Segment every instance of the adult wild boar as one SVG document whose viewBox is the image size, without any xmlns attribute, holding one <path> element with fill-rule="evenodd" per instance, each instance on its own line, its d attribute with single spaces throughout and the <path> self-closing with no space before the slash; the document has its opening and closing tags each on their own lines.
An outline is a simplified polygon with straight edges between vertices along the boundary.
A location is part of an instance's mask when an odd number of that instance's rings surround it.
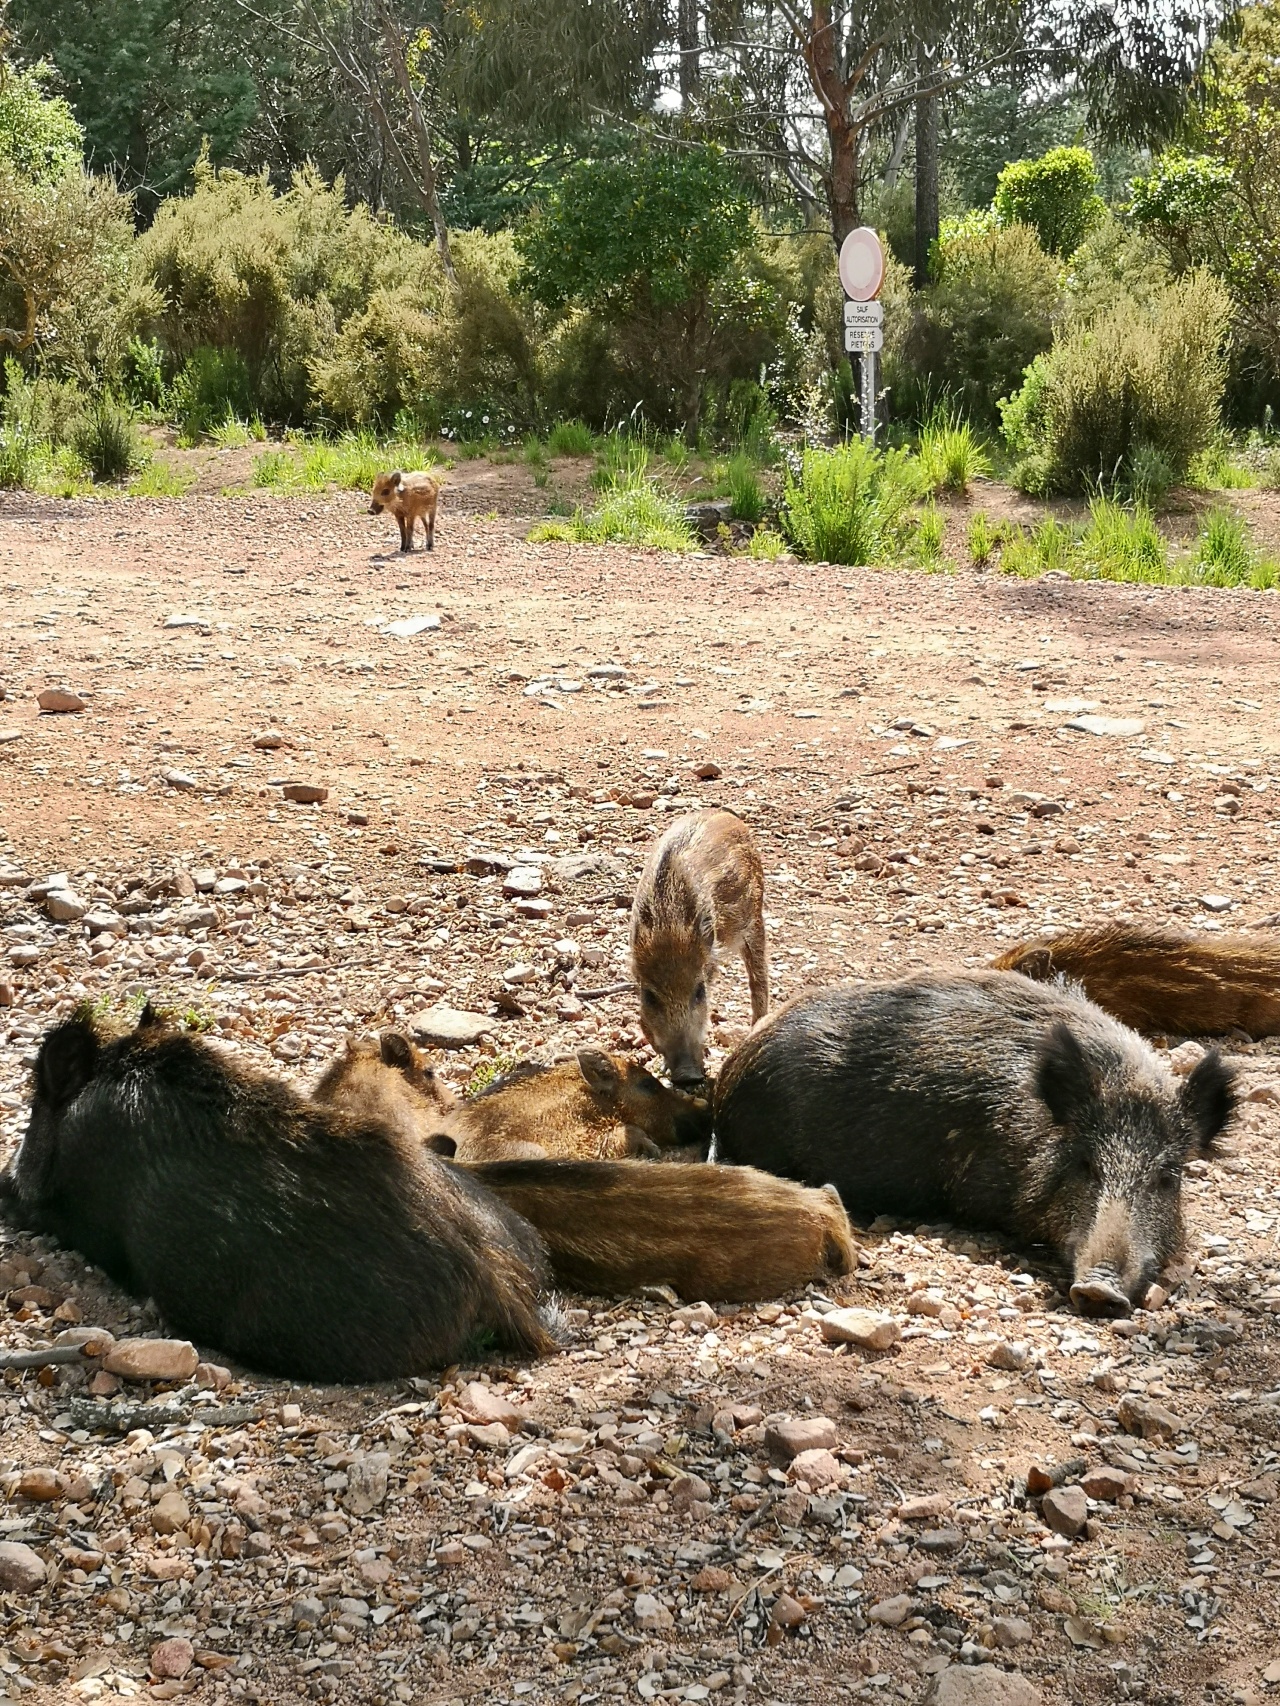
<svg viewBox="0 0 1280 1706">
<path fill-rule="evenodd" d="M 1078 994 L 1006 972 L 931 972 L 876 987 L 835 989 L 795 1000 L 749 1038 L 726 1065 L 716 1087 L 714 1156 L 720 1161 L 768 1169 L 810 1184 L 834 1183 L 851 1215 L 953 1221 L 1002 1232 L 1024 1244 L 1048 1244 L 1069 1270 L 1071 1299 L 1083 1313 L 1125 1314 L 1182 1244 L 1181 1181 L 1185 1160 L 1208 1152 L 1234 1107 L 1232 1075 L 1216 1053 L 1209 1053 L 1180 1085 L 1141 1039 Z"/>
</svg>

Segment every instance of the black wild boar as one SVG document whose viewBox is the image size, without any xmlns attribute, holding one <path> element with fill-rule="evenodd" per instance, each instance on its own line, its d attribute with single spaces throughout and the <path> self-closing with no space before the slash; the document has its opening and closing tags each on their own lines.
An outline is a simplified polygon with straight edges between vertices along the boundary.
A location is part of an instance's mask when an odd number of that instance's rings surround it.
<svg viewBox="0 0 1280 1706">
<path fill-rule="evenodd" d="M 640 1023 L 645 1036 L 663 1057 L 675 1085 L 689 1087 L 702 1081 L 710 1013 L 709 984 L 724 956 L 737 953 L 744 959 L 751 996 L 753 1024 L 769 1010 L 769 981 L 763 909 L 764 876 L 761 861 L 748 826 L 730 810 L 711 807 L 681 816 L 666 830 L 650 852 L 634 898 L 631 921 L 631 968 L 641 996 Z"/>
<path fill-rule="evenodd" d="M 15 1223 L 73 1246 L 134 1295 L 153 1298 L 171 1328 L 265 1373 L 313 1381 L 381 1381 L 456 1361 L 481 1338 L 521 1355 L 553 1348 L 535 1307 L 546 1270 L 538 1236 L 498 1199 L 385 1125 L 312 1104 L 286 1085 L 238 1066 L 204 1040 L 158 1024 L 148 1008 L 134 1031 L 115 1035 L 84 1011 L 46 1034 L 36 1060 L 29 1129 L 0 1183 L 0 1212 Z"/>
<path fill-rule="evenodd" d="M 1072 1300 L 1083 1313 L 1126 1313 L 1182 1243 L 1181 1180 L 1184 1161 L 1209 1150 L 1234 1107 L 1232 1075 L 1216 1053 L 1207 1054 L 1180 1086 L 1143 1041 L 1080 995 L 1005 972 L 927 973 L 886 985 L 833 990 L 801 998 L 778 1012 L 730 1058 L 716 1086 L 714 1155 L 719 1161 L 765 1168 L 811 1184 L 833 1182 L 852 1215 L 953 1221 L 1050 1246 L 1070 1271 Z"/>
</svg>

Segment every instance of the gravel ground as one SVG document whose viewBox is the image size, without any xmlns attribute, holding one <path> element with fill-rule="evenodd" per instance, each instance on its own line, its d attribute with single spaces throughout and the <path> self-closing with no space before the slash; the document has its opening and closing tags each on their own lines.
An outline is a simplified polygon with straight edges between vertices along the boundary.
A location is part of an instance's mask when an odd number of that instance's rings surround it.
<svg viewBox="0 0 1280 1706">
<path fill-rule="evenodd" d="M 721 801 L 751 820 L 763 849 L 775 993 L 983 958 L 1033 930 L 1108 917 L 1275 930 L 1280 829 L 1280 632 L 1274 595 L 880 572 L 524 543 L 525 522 L 481 513 L 476 474 L 468 505 L 443 506 L 437 553 L 403 561 L 359 499 L 192 498 L 176 503 L 0 503 L 0 1149 L 17 1141 L 35 1042 L 77 999 L 148 991 L 242 1057 L 310 1084 L 343 1038 L 445 1006 L 483 1016 L 479 1042 L 441 1057 L 456 1088 L 496 1057 L 550 1057 L 588 1042 L 643 1054 L 624 976 L 627 899 L 648 843 L 674 810 Z M 215 1366 L 144 1384 L 79 1368 L 5 1372 L 0 1407 L 0 1683 L 33 1704 L 195 1694 L 211 1701 L 490 1702 L 582 1700 L 875 1701 L 1262 1701 L 1280 1680 L 1274 1502 L 1280 1489 L 1279 1212 L 1280 1045 L 1229 1041 L 1247 1096 L 1220 1161 L 1188 1169 L 1189 1257 L 1162 1307 L 1117 1324 L 1080 1321 L 1031 1258 L 950 1228 L 870 1227 L 856 1279 L 841 1291 L 737 1308 L 564 1298 L 563 1354 L 536 1366 L 452 1370 L 395 1388 L 300 1389 Z M 0 1248 L 4 1351 L 80 1327 L 129 1337 L 161 1326 L 67 1253 L 6 1234 Z M 826 1343 L 821 1322 L 833 1304 L 865 1307 L 898 1329 L 883 1353 Z M 717 1057 L 746 1031 L 746 978 L 730 966 L 715 987 Z M 83 1426 L 91 1379 L 116 1432 Z M 67 688 L 84 710 L 39 712 L 47 688 Z M 516 898 L 502 893 L 510 865 L 540 870 Z"/>
</svg>

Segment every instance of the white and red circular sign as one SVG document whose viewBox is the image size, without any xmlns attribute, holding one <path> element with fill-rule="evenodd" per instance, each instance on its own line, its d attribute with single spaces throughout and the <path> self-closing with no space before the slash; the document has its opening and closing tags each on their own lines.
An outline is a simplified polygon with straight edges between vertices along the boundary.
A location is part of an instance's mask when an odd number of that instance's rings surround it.
<svg viewBox="0 0 1280 1706">
<path fill-rule="evenodd" d="M 868 227 L 859 227 L 850 232 L 841 246 L 838 267 L 841 282 L 848 297 L 857 302 L 867 302 L 875 299 L 881 287 L 884 273 L 884 258 L 882 246 L 875 231 Z"/>
</svg>

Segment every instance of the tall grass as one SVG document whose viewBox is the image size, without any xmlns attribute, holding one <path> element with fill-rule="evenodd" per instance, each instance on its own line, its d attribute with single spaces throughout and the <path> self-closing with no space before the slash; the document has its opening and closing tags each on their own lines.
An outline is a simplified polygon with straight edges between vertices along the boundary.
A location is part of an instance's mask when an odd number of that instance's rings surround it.
<svg viewBox="0 0 1280 1706">
<path fill-rule="evenodd" d="M 1190 564 L 1190 579 L 1199 584 L 1222 587 L 1249 587 L 1262 590 L 1280 586 L 1280 565 L 1259 555 L 1251 540 L 1246 523 L 1239 517 L 1224 509 L 1216 509 L 1205 518 Z"/>
<path fill-rule="evenodd" d="M 318 491 L 332 485 L 348 489 L 369 488 L 378 474 L 393 468 L 416 469 L 430 467 L 434 459 L 423 445 L 410 442 L 380 444 L 371 434 L 350 432 L 334 440 L 297 436 L 280 448 L 268 450 L 255 457 L 253 483 L 258 488 L 286 492 Z"/>
<path fill-rule="evenodd" d="M 533 542 L 616 543 L 682 552 L 696 548 L 697 541 L 686 520 L 683 503 L 660 488 L 646 473 L 647 453 L 636 471 L 622 471 L 602 488 L 600 505 L 590 513 L 579 508 L 568 520 L 548 519 L 534 526 L 527 537 Z M 638 459 L 631 458 L 633 469 Z"/>
<path fill-rule="evenodd" d="M 1129 582 L 1164 583 L 1171 579 L 1169 548 L 1148 507 L 1140 502 L 1129 512 L 1115 501 L 1099 496 L 1090 503 L 1090 520 L 1080 541 L 1080 565 L 1077 572 L 1083 577 Z"/>
<path fill-rule="evenodd" d="M 949 413 L 935 411 L 920 432 L 919 455 L 924 478 L 933 492 L 945 491 L 960 495 L 965 494 L 974 480 L 991 474 L 991 462 L 985 448 L 969 422 L 956 411 Z"/>
<path fill-rule="evenodd" d="M 766 495 L 756 467 L 750 456 L 740 452 L 728 460 L 719 487 L 732 500 L 732 519 L 753 524 L 759 523 L 765 513 Z"/>
<path fill-rule="evenodd" d="M 547 453 L 551 456 L 587 457 L 594 453 L 595 439 L 590 427 L 580 420 L 568 420 L 556 423 L 548 435 L 546 443 Z"/>
<path fill-rule="evenodd" d="M 102 393 L 76 421 L 71 432 L 71 446 L 98 482 L 118 482 L 138 469 L 149 459 L 132 411 L 108 393 Z"/>
<path fill-rule="evenodd" d="M 801 555 L 812 560 L 852 565 L 892 562 L 901 557 L 916 526 L 911 507 L 923 494 L 923 481 L 917 460 L 905 449 L 881 451 L 858 438 L 832 450 L 809 448 L 803 453 L 799 475 L 788 477 L 782 514 L 783 528 Z"/>
</svg>

